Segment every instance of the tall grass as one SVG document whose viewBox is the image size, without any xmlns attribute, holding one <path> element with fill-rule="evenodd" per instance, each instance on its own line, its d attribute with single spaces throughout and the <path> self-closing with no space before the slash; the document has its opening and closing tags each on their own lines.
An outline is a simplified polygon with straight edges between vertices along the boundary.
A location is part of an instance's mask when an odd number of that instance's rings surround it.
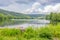
<svg viewBox="0 0 60 40">
<path fill-rule="evenodd" d="M 60 24 L 54 26 L 53 25 L 45 26 L 47 27 L 42 27 L 34 29 L 30 27 L 25 29 L 22 31 L 22 30 L 18 28 L 19 29 L 16 29 L 12 28 L 14 29 L 8 28 L 6 28 L 0 29 L 0 40 L 53 40 L 53 38 L 60 38 Z"/>
</svg>

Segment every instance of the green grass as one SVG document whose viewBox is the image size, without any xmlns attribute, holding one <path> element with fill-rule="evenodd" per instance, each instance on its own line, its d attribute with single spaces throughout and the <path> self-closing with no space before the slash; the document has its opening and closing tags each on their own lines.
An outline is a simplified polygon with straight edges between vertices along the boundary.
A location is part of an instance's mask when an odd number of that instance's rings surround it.
<svg viewBox="0 0 60 40">
<path fill-rule="evenodd" d="M 56 25 L 49 25 L 45 27 L 42 27 L 34 29 L 30 27 L 25 29 L 26 30 L 22 31 L 18 28 L 19 29 L 15 29 L 13 28 L 14 29 L 8 28 L 3 28 L 1 29 L 0 27 L 0 40 L 54 40 L 56 38 L 57 39 L 58 38 L 59 40 L 60 36 L 60 24 Z"/>
</svg>

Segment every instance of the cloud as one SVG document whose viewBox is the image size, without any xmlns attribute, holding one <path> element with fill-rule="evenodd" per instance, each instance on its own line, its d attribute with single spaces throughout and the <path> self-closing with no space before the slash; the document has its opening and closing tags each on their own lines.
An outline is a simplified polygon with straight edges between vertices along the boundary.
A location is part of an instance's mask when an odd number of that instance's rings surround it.
<svg viewBox="0 0 60 40">
<path fill-rule="evenodd" d="M 33 7 L 34 9 L 39 7 L 41 4 L 38 2 L 36 2 L 32 5 L 32 9 Z"/>
<path fill-rule="evenodd" d="M 59 3 L 60 3 L 60 0 L 17 0 L 16 2 L 20 4 L 29 4 L 33 3 L 38 2 L 44 5 L 54 4 Z"/>
<path fill-rule="evenodd" d="M 60 12 L 60 3 L 59 3 L 55 5 L 51 5 L 45 6 L 43 11 L 46 12 Z"/>
<path fill-rule="evenodd" d="M 51 5 L 47 5 L 49 6 L 45 6 L 43 12 L 53 12 L 53 6 Z"/>
<path fill-rule="evenodd" d="M 24 11 L 24 13 L 31 13 L 37 9 L 37 7 L 38 9 L 41 4 L 39 2 L 35 2 L 32 6 L 32 7 Z"/>
<path fill-rule="evenodd" d="M 17 0 L 0 0 L 0 6 L 7 6 L 15 2 Z"/>
<path fill-rule="evenodd" d="M 58 0 L 57 1 L 55 0 L 0 0 L 0 9 L 2 9 L 10 11 L 18 12 L 27 14 L 32 13 L 40 13 L 38 14 L 42 13 L 46 13 L 55 12 L 60 12 L 60 4 Z M 41 9 L 41 7 L 42 7 L 42 8 Z"/>
<path fill-rule="evenodd" d="M 2 9 L 12 11 L 18 11 L 19 9 L 18 10 L 19 4 L 13 3 L 15 4 L 12 4 L 6 7 L 0 7 Z"/>
<path fill-rule="evenodd" d="M 7 5 L 9 6 L 1 7 L 0 8 L 0 9 L 9 10 L 7 11 L 12 11 L 20 13 L 23 13 L 23 10 L 28 9 L 26 8 L 30 7 L 24 4 L 12 3 L 14 4 Z"/>
<path fill-rule="evenodd" d="M 13 3 L 24 4 L 28 4 L 28 5 L 33 3 L 38 2 L 44 5 L 51 4 L 60 3 L 60 0 L 0 0 L 0 6 L 7 6 Z"/>
<path fill-rule="evenodd" d="M 23 4 L 30 4 L 36 1 L 34 0 L 17 0 L 16 3 Z"/>
<path fill-rule="evenodd" d="M 60 3 L 59 3 L 54 6 L 53 7 L 54 12 L 60 12 Z"/>
<path fill-rule="evenodd" d="M 33 12 L 41 14 L 44 13 L 56 12 L 60 12 L 60 3 L 58 3 L 54 5 L 48 5 L 43 8 L 43 9 L 39 7 L 41 5 L 38 3 L 34 3 L 34 5 L 32 5 L 32 8 L 26 10 L 26 13 L 32 13 Z M 39 4 L 39 5 L 38 6 L 38 4 Z"/>
</svg>

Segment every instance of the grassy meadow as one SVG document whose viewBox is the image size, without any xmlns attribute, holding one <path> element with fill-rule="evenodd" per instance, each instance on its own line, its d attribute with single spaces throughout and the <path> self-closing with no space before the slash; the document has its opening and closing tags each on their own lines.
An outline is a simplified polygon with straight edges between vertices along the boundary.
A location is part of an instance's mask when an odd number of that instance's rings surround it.
<svg viewBox="0 0 60 40">
<path fill-rule="evenodd" d="M 49 25 L 45 27 L 38 28 L 34 29 L 30 27 L 23 30 L 22 30 L 18 28 L 17 29 L 13 28 L 0 28 L 0 40 L 60 40 L 59 37 L 60 39 L 60 24 L 56 25 Z"/>
</svg>

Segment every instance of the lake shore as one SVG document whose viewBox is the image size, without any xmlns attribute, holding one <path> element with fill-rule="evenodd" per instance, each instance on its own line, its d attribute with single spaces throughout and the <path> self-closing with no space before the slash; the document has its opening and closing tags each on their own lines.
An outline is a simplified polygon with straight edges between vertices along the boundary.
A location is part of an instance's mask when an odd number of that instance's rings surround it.
<svg viewBox="0 0 60 40">
<path fill-rule="evenodd" d="M 2 28 L 4 29 L 0 28 L 0 40 L 38 40 L 36 39 L 41 40 L 55 40 L 55 39 L 59 40 L 60 38 L 60 24 L 54 26 L 52 25 L 51 25 L 44 27 L 34 29 L 30 27 L 29 27 L 24 30 L 19 29 L 21 28 L 14 29 L 16 28 L 10 29 L 12 28 Z"/>
</svg>

